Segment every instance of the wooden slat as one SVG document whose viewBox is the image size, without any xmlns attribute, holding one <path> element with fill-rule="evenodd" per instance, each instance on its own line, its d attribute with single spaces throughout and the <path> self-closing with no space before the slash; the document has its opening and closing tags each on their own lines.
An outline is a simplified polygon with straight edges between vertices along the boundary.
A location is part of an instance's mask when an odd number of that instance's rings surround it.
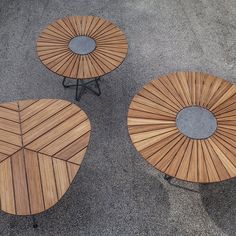
<svg viewBox="0 0 236 236">
<path fill-rule="evenodd" d="M 235 175 L 235 170 L 236 164 L 235 153 L 236 149 L 235 146 L 233 146 L 229 144 L 222 139 L 220 139 L 216 137 L 212 137 L 211 140 L 212 142 L 209 141 L 214 148 L 214 149 L 222 163 L 225 167 L 229 174 Z M 215 147 L 216 144 L 216 149 Z M 228 168 L 229 166 L 229 170 Z"/>
<path fill-rule="evenodd" d="M 14 194 L 16 206 L 16 213 L 19 215 L 29 215 L 31 214 L 30 209 L 30 203 L 28 189 L 27 179 L 26 174 L 26 170 L 24 157 L 24 153 L 23 149 L 12 156 L 11 160 L 12 166 L 13 175 L 14 187 Z"/>
<path fill-rule="evenodd" d="M 0 130 L 0 141 L 4 141 L 5 142 L 10 143 L 17 146 L 21 146 L 22 143 L 20 135 L 15 134 L 4 130 Z"/>
<path fill-rule="evenodd" d="M 61 123 L 64 122 L 71 117 L 80 111 L 80 109 L 74 105 L 72 105 L 67 107 L 53 116 L 43 122 L 36 127 L 35 127 L 25 134 L 23 136 L 23 141 L 24 145 L 26 145 L 51 130 Z"/>
<path fill-rule="evenodd" d="M 18 106 L 17 102 L 8 102 L 10 103 L 6 103 L 0 104 L 1 107 L 3 107 L 16 111 L 18 111 Z"/>
<path fill-rule="evenodd" d="M 0 153 L 0 162 L 1 162 L 7 159 L 8 157 L 9 156 L 3 153 Z"/>
<path fill-rule="evenodd" d="M 63 109 L 71 104 L 70 102 L 66 102 L 62 100 L 59 100 L 51 104 L 44 109 L 40 111 L 36 114 L 28 119 L 24 122 L 21 123 L 22 132 L 23 134 L 41 123 L 44 121 L 45 121 Z"/>
<path fill-rule="evenodd" d="M 53 129 L 50 130 L 38 138 L 28 145 L 26 147 L 32 150 L 40 151 L 38 150 L 40 150 L 52 142 L 59 138 L 64 134 L 68 132 L 74 128 L 74 127 L 78 126 L 81 122 L 85 121 L 87 117 L 86 117 L 85 113 L 81 111 L 81 112 L 75 114 L 75 115 L 61 123 Z"/>
<path fill-rule="evenodd" d="M 61 198 L 67 190 L 70 184 L 69 176 L 68 174 L 67 167 L 67 163 L 65 161 L 56 159 L 53 159 L 53 163 L 55 176 L 57 189 L 58 193 L 58 197 Z"/>
<path fill-rule="evenodd" d="M 29 198 L 30 202 L 31 214 L 33 214 L 41 212 L 45 210 L 44 203 L 41 179 L 37 153 L 32 151 L 26 150 L 24 150 L 25 158 L 25 165 L 27 178 L 28 186 Z"/>
<path fill-rule="evenodd" d="M 166 172 L 167 169 L 173 160 L 178 154 L 178 153 L 183 145 L 184 147 L 187 140 L 187 138 L 186 137 L 182 137 L 179 141 L 179 142 L 174 145 L 164 156 L 155 166 L 161 170 L 161 171 Z"/>
<path fill-rule="evenodd" d="M 160 108 L 160 110 L 162 110 L 168 114 L 168 113 L 174 115 L 175 115 L 177 110 L 175 109 L 163 100 L 160 99 L 159 93 L 156 93 L 156 96 L 155 96 L 151 93 L 145 89 L 139 92 L 140 97 L 141 96 L 144 97 L 153 102 L 157 104 L 163 108 Z"/>
<path fill-rule="evenodd" d="M 168 148 L 167 146 L 165 146 L 159 150 L 153 155 L 148 158 L 147 161 L 158 168 L 158 164 L 168 153 L 171 150 L 178 151 L 175 149 L 179 149 L 180 147 L 181 146 L 177 144 L 180 142 L 181 144 L 184 140 L 184 139 L 183 135 L 179 135 L 179 136 L 168 144 Z M 167 157 L 168 159 L 168 156 Z M 173 159 L 173 156 L 172 157 Z"/>
<path fill-rule="evenodd" d="M 165 113 L 159 114 L 157 114 L 149 113 L 141 111 L 130 109 L 128 115 L 129 117 L 138 118 L 151 119 L 166 120 L 175 121 L 175 117 L 170 115 L 168 117 L 168 114 L 163 115 L 161 115 Z M 141 103 L 142 109 L 143 107 Z"/>
<path fill-rule="evenodd" d="M 201 140 L 199 140 L 197 141 L 198 151 L 198 181 L 202 183 L 206 183 L 210 181 L 209 180 L 207 169 L 206 163 L 203 151 L 202 144 Z"/>
<path fill-rule="evenodd" d="M 162 124 L 172 124 L 176 123 L 174 121 L 164 120 L 147 119 L 132 118 L 128 118 L 128 125 L 147 125 Z"/>
<path fill-rule="evenodd" d="M 143 140 L 144 140 L 160 135 L 164 133 L 168 133 L 168 132 L 176 130 L 176 128 L 174 127 L 170 128 L 161 129 L 150 131 L 139 133 L 134 134 L 130 135 L 131 139 L 133 143 L 139 142 Z"/>
<path fill-rule="evenodd" d="M 194 182 L 198 182 L 198 153 L 197 142 L 193 142 L 193 144 L 191 154 L 191 158 L 189 164 L 187 180 L 190 181 Z"/>
<path fill-rule="evenodd" d="M 67 146 L 55 155 L 55 157 L 62 159 L 67 160 L 78 153 L 80 151 L 86 147 L 89 141 L 90 135 L 89 131 L 82 136 L 77 139 L 73 142 Z"/>
<path fill-rule="evenodd" d="M 15 207 L 14 193 L 12 177 L 12 174 L 11 161 L 9 157 L 8 159 L 1 163 L 0 166 L 0 196 L 1 210 L 2 210 L 11 214 L 16 214 Z"/>
<path fill-rule="evenodd" d="M 172 135 L 168 136 L 165 138 L 161 140 L 156 140 L 158 141 L 151 144 L 153 145 L 148 146 L 140 151 L 140 152 L 145 159 L 149 158 L 152 155 L 162 148 L 167 145 L 181 134 L 177 133 L 179 132 L 177 132 Z"/>
<path fill-rule="evenodd" d="M 229 82 L 225 81 L 221 81 L 221 82 L 220 86 L 219 86 L 217 91 L 215 92 L 213 96 L 209 102 L 208 107 L 207 105 L 208 109 L 213 110 L 212 108 L 213 104 L 215 107 L 216 102 L 230 89 L 231 85 Z M 220 102 L 219 106 L 221 104 Z"/>
<path fill-rule="evenodd" d="M 55 179 L 53 165 L 52 158 L 49 156 L 44 155 L 42 154 L 38 154 L 39 160 L 40 171 L 42 184 L 43 194 L 45 204 L 45 208 L 47 209 L 51 207 L 56 203 L 57 203 L 58 199 L 56 184 Z"/>
<path fill-rule="evenodd" d="M 19 122 L 19 116 L 17 111 L 14 111 L 10 109 L 4 107 L 0 107 L 0 118 L 2 118 L 12 121 L 20 123 Z"/>
<path fill-rule="evenodd" d="M 142 140 L 142 141 L 136 143 L 135 146 L 138 151 L 140 151 L 160 141 L 178 132 L 177 130 L 175 130 L 161 134 L 157 136 L 155 136 L 146 140 Z"/>
<path fill-rule="evenodd" d="M 21 111 L 34 103 L 38 101 L 39 100 L 23 100 L 18 102 L 19 108 L 20 112 Z"/>
<path fill-rule="evenodd" d="M 91 128 L 88 120 L 85 120 L 85 121 L 78 125 L 68 132 L 64 134 L 54 141 L 39 151 L 42 153 L 44 153 L 48 155 L 54 155 L 71 144 L 77 139 L 81 137 L 83 135 L 90 131 Z"/>
<path fill-rule="evenodd" d="M 18 134 L 20 134 L 20 125 L 19 123 L 13 122 L 9 120 L 0 118 L 0 129 L 2 129 L 6 131 L 12 132 Z"/>
<path fill-rule="evenodd" d="M 82 161 L 87 150 L 87 148 L 85 148 L 83 149 L 74 155 L 69 159 L 67 160 L 70 162 L 77 164 L 77 165 L 81 165 Z"/>
<path fill-rule="evenodd" d="M 9 156 L 10 155 L 11 155 L 20 149 L 21 147 L 14 145 L 10 143 L 7 143 L 3 141 L 0 141 L 0 152 Z"/>
<path fill-rule="evenodd" d="M 40 111 L 44 109 L 51 104 L 57 101 L 53 99 L 42 99 L 38 101 L 29 106 L 22 111 L 21 112 L 21 122 L 22 122 L 31 117 Z"/>
<path fill-rule="evenodd" d="M 70 163 L 67 162 L 68 171 L 70 182 L 72 182 L 74 178 L 80 167 L 78 166 L 80 165 L 77 165 Z"/>
<path fill-rule="evenodd" d="M 187 179 L 189 166 L 191 158 L 193 145 L 194 141 L 192 140 L 190 140 L 187 147 L 186 148 L 185 152 L 184 153 L 183 158 L 180 165 L 177 170 L 177 172 L 175 176 L 180 179 L 185 180 Z"/>
<path fill-rule="evenodd" d="M 202 149 L 204 154 L 205 160 L 207 166 L 207 170 L 210 183 L 211 182 L 216 182 L 220 181 L 220 179 L 216 169 L 212 160 L 212 158 L 207 147 L 207 145 L 205 141 L 203 141 L 201 142 L 202 146 Z"/>
<path fill-rule="evenodd" d="M 161 87 L 165 89 L 165 91 L 161 91 L 159 87 L 160 86 L 156 87 L 155 88 L 155 84 L 149 83 L 149 84 L 144 87 L 145 89 L 151 93 L 156 96 L 164 102 L 169 105 L 168 107 L 173 111 L 177 112 L 181 107 L 181 106 L 176 99 L 173 100 L 174 96 L 166 89 L 165 88 L 161 83 L 158 83 Z M 152 82 L 154 83 L 154 81 Z"/>
<path fill-rule="evenodd" d="M 211 139 L 208 140 L 210 141 L 206 140 L 208 150 L 215 167 L 217 171 L 218 175 L 221 180 L 225 180 L 230 178 L 230 176 L 227 170 L 229 170 L 229 169 L 225 163 L 226 162 L 221 160 L 223 160 L 219 154 L 221 154 L 221 152 L 219 152 L 218 148 L 216 148 L 215 144 L 211 142 Z M 235 171 L 234 173 L 236 173 Z"/>
<path fill-rule="evenodd" d="M 175 88 L 167 77 L 162 77 L 158 80 L 152 81 L 151 83 L 155 85 L 156 88 L 160 87 L 160 88 L 165 94 L 172 94 L 174 96 L 174 100 L 176 100 L 181 106 L 182 108 L 184 105 L 184 103 L 182 99 L 176 90 L 176 88 Z M 170 96 L 171 99 L 171 95 Z"/>
<path fill-rule="evenodd" d="M 186 138 L 184 141 L 184 142 L 180 147 L 177 153 L 175 153 L 177 154 L 172 156 L 172 161 L 170 162 L 169 163 L 168 167 L 162 170 L 167 174 L 171 176 L 175 176 L 181 163 L 188 145 L 189 143 L 189 139 Z"/>
<path fill-rule="evenodd" d="M 128 127 L 129 133 L 130 134 L 140 133 L 144 132 L 151 131 L 155 130 L 168 128 L 175 127 L 175 124 L 159 124 L 155 125 L 144 125 L 134 126 L 130 126 Z"/>
</svg>

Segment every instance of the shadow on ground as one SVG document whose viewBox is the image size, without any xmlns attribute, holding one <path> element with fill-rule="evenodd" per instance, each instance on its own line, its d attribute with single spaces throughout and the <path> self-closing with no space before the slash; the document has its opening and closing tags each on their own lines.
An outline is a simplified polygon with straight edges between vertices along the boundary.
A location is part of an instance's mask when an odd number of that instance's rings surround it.
<svg viewBox="0 0 236 236">
<path fill-rule="evenodd" d="M 236 207 L 235 209 L 236 202 L 236 179 L 234 179 L 220 183 L 211 184 L 207 185 L 200 185 L 200 191 L 203 205 L 206 210 L 208 214 L 217 226 L 224 232 L 230 235 L 234 232 L 236 219 Z"/>
<path fill-rule="evenodd" d="M 33 230 L 31 217 L 18 217 L 0 213 L 5 222 L 5 226 L 0 235 L 4 235 L 8 232 L 12 235 L 106 235 L 153 235 L 157 233 L 161 235 L 165 233 L 168 227 L 167 220 L 169 216 L 170 207 L 168 194 L 165 189 L 162 183 L 158 181 L 157 177 L 135 169 L 130 172 L 122 170 L 116 173 L 112 167 L 104 172 L 98 169 L 91 169 L 85 165 L 81 175 L 76 177 L 75 182 L 59 203 L 54 207 L 43 213 L 36 216 L 39 227 Z M 105 182 L 103 178 L 105 174 L 107 177 Z M 86 174 L 90 172 L 90 176 Z"/>
</svg>

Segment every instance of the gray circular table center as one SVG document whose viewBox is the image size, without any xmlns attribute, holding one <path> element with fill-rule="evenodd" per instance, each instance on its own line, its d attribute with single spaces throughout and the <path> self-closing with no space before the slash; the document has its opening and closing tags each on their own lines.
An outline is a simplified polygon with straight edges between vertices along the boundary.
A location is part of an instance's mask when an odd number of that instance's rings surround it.
<svg viewBox="0 0 236 236">
<path fill-rule="evenodd" d="M 96 44 L 95 40 L 89 37 L 85 36 L 78 36 L 76 37 L 75 37 L 70 41 L 68 46 L 71 50 L 73 52 L 77 54 L 83 55 L 88 54 L 95 50 L 96 46 Z"/>
<path fill-rule="evenodd" d="M 214 133 L 217 128 L 217 123 L 216 119 L 213 114 L 209 110 L 199 106 L 190 106 L 192 107 L 187 107 L 182 109 L 177 115 L 176 119 L 176 123 L 177 127 L 180 131 L 182 133 L 188 137 L 194 139 L 205 139 L 209 137 Z"/>
</svg>

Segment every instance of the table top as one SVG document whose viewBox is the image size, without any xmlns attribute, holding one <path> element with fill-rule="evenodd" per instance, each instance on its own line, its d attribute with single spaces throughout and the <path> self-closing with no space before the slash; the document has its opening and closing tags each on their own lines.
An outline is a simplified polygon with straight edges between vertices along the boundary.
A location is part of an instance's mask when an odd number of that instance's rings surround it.
<svg viewBox="0 0 236 236">
<path fill-rule="evenodd" d="M 206 183 L 217 182 L 236 177 L 236 86 L 229 82 L 211 75 L 199 72 L 176 72 L 152 81 L 145 85 L 134 97 L 130 105 L 128 115 L 128 128 L 131 139 L 135 147 L 140 153 L 152 166 L 170 176 L 183 180 L 193 182 Z"/>
<path fill-rule="evenodd" d="M 50 208 L 57 203 L 68 189 L 72 182 L 79 168 L 85 154 L 89 141 L 91 128 L 89 120 L 86 114 L 77 106 L 65 100 L 49 99 L 42 99 L 38 100 L 26 100 L 0 104 L 0 203 L 0 209 L 5 212 L 17 215 L 33 215 L 44 211 Z"/>
<path fill-rule="evenodd" d="M 40 59 L 47 68 L 61 76 L 77 79 L 86 79 L 98 77 L 106 74 L 117 68 L 123 61 L 127 55 L 128 45 L 125 35 L 115 24 L 108 20 L 94 16 L 71 16 L 60 19 L 49 25 L 42 31 L 37 41 L 37 52 Z"/>
</svg>

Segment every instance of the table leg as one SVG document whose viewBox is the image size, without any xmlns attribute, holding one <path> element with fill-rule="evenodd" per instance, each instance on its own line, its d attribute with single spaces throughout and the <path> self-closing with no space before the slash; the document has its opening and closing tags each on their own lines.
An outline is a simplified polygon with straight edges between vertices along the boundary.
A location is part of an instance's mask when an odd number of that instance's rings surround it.
<svg viewBox="0 0 236 236">
<path fill-rule="evenodd" d="M 97 77 L 96 79 L 89 81 L 85 83 L 84 80 L 77 79 L 76 84 L 66 84 L 66 77 L 64 77 L 62 83 L 63 87 L 66 88 L 72 87 L 76 87 L 76 91 L 75 100 L 79 101 L 81 98 L 83 94 L 86 89 L 90 91 L 96 95 L 99 96 L 101 95 L 101 91 L 100 86 L 98 81 L 100 81 L 100 77 Z M 91 83 L 96 83 L 96 86 L 98 91 L 96 91 L 87 85 Z M 80 91 L 79 92 L 79 87 L 81 87 Z"/>
<path fill-rule="evenodd" d="M 81 82 L 80 84 L 78 79 L 76 85 L 77 85 L 76 88 L 76 95 L 75 100 L 79 101 L 81 98 L 86 89 L 86 87 L 84 85 L 84 81 L 83 80 L 79 81 Z M 80 85 L 81 87 L 81 88 L 79 92 L 78 91 Z"/>
<path fill-rule="evenodd" d="M 169 176 L 170 175 L 165 174 L 164 179 L 168 181 L 169 183 L 172 178 L 173 180 L 173 177 Z"/>
<path fill-rule="evenodd" d="M 33 224 L 33 228 L 37 228 L 38 226 L 35 216 L 33 214 L 32 218 Z"/>
<path fill-rule="evenodd" d="M 64 88 L 66 88 L 70 87 L 70 85 L 66 85 L 65 83 L 66 79 L 66 77 L 64 77 L 63 80 L 62 84 Z"/>
</svg>

